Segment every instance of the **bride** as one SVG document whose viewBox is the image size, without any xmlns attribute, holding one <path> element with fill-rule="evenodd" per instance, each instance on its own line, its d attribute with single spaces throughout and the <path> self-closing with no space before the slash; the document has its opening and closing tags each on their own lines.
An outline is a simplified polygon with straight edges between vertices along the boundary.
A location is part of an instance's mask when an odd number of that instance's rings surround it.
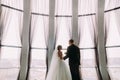
<svg viewBox="0 0 120 80">
<path fill-rule="evenodd" d="M 62 55 L 63 57 L 62 53 L 61 48 L 62 50 L 62 46 L 60 44 L 55 51 L 54 51 L 51 62 L 49 70 L 47 75 L 46 80 L 72 80 L 71 75 L 69 68 L 65 62 L 64 61 Z"/>
</svg>

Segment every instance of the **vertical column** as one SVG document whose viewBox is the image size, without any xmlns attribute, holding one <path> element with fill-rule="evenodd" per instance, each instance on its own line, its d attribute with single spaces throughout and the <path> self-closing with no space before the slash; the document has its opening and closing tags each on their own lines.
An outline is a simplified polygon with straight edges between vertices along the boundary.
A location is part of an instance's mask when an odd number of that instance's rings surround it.
<svg viewBox="0 0 120 80">
<path fill-rule="evenodd" d="M 105 50 L 106 52 L 105 47 L 105 41 L 104 28 L 104 11 L 105 1 L 103 0 L 98 0 L 98 8 L 97 15 L 98 29 L 98 46 L 97 46 L 99 58 L 99 65 L 100 71 L 102 78 L 102 80 L 109 80 L 109 76 L 107 70 L 106 54 Z"/>
<path fill-rule="evenodd" d="M 2 23 L 1 22 L 3 21 L 0 21 L 0 45 L 1 47 L 1 42 L 2 30 Z M 0 1 L 0 20 L 1 18 L 2 9 L 1 4 L 1 0 Z"/>
<path fill-rule="evenodd" d="M 55 17 L 54 19 L 55 13 L 55 0 L 50 0 L 49 3 L 49 32 L 48 45 L 47 59 L 47 70 L 48 70 L 51 59 L 53 51 L 54 51 L 55 45 L 55 33 L 54 35 L 55 32 L 54 27 L 55 29 L 54 25 L 54 21 Z"/>
<path fill-rule="evenodd" d="M 1 0 L 0 1 L 0 19 L 1 17 L 2 8 L 1 4 L 2 4 Z"/>
<path fill-rule="evenodd" d="M 1 0 L 0 1 L 0 15 L 1 13 Z"/>
<path fill-rule="evenodd" d="M 29 34 L 30 26 L 30 0 L 23 0 L 24 4 L 23 2 L 24 6 L 24 10 L 23 19 L 23 24 L 22 39 L 22 43 L 21 58 L 21 64 L 19 65 L 21 65 L 20 69 L 19 80 L 26 80 L 28 71 L 28 59 L 30 48 L 30 43 L 29 45 L 30 39 L 30 32 Z"/>
<path fill-rule="evenodd" d="M 72 37 L 74 40 L 76 45 L 80 44 L 79 43 L 78 30 L 78 0 L 72 0 Z"/>
</svg>

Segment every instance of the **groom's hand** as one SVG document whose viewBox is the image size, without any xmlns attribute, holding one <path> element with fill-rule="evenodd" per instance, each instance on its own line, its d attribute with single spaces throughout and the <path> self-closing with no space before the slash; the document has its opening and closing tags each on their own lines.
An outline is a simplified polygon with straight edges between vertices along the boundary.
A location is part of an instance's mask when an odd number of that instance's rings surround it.
<svg viewBox="0 0 120 80">
<path fill-rule="evenodd" d="M 63 60 L 65 60 L 65 57 L 63 57 Z"/>
<path fill-rule="evenodd" d="M 63 53 L 66 54 L 67 54 L 67 52 Z"/>
</svg>

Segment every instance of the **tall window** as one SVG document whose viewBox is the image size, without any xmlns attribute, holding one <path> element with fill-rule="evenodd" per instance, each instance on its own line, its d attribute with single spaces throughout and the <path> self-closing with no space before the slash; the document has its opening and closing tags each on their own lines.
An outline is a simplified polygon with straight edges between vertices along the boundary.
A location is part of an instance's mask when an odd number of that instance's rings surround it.
<svg viewBox="0 0 120 80">
<path fill-rule="evenodd" d="M 105 43 L 106 49 L 107 61 L 108 65 L 107 63 L 108 70 L 111 80 L 119 80 L 120 72 L 120 62 L 119 64 L 120 60 L 120 22 L 119 24 L 120 18 L 120 9 L 118 9 L 108 12 L 105 13 L 105 31 L 106 39 L 105 37 L 106 41 L 106 45 Z M 106 2 L 105 11 L 116 8 L 116 7 L 120 7 L 120 1 L 118 0 L 106 0 Z"/>
<path fill-rule="evenodd" d="M 23 13 L 24 12 L 20 11 L 13 9 L 12 9 L 8 7 L 12 7 L 14 8 L 23 10 L 23 0 L 1 0 L 2 6 L 2 11 L 0 21 L 1 25 L 0 26 L 2 29 L 1 39 L 0 56 L 0 80 L 17 80 L 19 72 L 20 66 L 20 56 L 22 44 L 21 43 L 21 38 L 23 18 Z M 5 6 L 6 5 L 8 6 Z"/>
<path fill-rule="evenodd" d="M 30 34 L 31 34 L 30 38 L 31 36 L 30 41 L 31 46 L 30 55 L 30 65 L 29 76 L 29 80 L 43 80 L 45 79 L 46 71 L 46 58 L 47 44 L 48 34 L 49 26 L 48 28 L 49 24 L 49 0 L 30 0 L 32 1 L 31 4 L 32 7 L 31 8 L 32 13 L 31 14 L 31 30 Z"/>
<path fill-rule="evenodd" d="M 24 66 L 20 66 L 20 62 L 22 43 L 22 39 L 23 23 L 23 12 L 24 14 L 23 5 L 23 0 L 1 0 L 1 4 L 2 10 L 0 20 L 1 33 L 0 36 L 1 40 L 0 47 L 0 80 L 17 80 L 19 75 L 20 70 L 21 69 L 19 68 Z M 96 20 L 97 15 L 96 14 L 98 5 L 97 0 L 78 0 L 78 26 L 79 44 L 81 59 L 80 72 L 83 80 L 99 80 L 99 74 L 98 63 L 97 42 L 97 38 L 100 36 L 97 36 L 97 24 Z M 30 49 L 29 64 L 26 64 L 29 66 L 28 75 L 28 80 L 45 80 L 46 70 L 46 56 L 48 48 L 49 30 L 50 29 L 49 24 L 49 4 L 50 0 L 31 0 L 31 4 L 30 29 Z M 104 21 L 105 42 L 106 56 L 105 56 L 107 60 L 107 70 L 111 79 L 112 80 L 119 80 L 120 72 L 120 0 L 105 0 L 105 10 L 104 17 L 105 15 Z M 63 55 L 66 50 L 68 45 L 68 41 L 72 38 L 72 30 L 74 27 L 74 25 L 72 29 L 72 0 L 55 0 L 55 13 L 54 18 L 55 32 L 55 47 L 59 46 L 57 45 L 62 45 L 63 49 Z"/>
<path fill-rule="evenodd" d="M 72 17 L 72 0 L 56 0 L 56 2 L 55 6 L 56 4 L 55 8 L 56 6 L 55 11 L 55 23 L 56 37 L 56 47 L 58 45 L 62 45 L 63 49 L 66 49 L 68 45 L 68 42 L 71 37 L 71 33 L 72 33 L 71 29 L 72 29 L 71 25 Z"/>
<path fill-rule="evenodd" d="M 96 14 L 97 1 L 95 0 L 79 0 L 79 6 L 78 10 L 79 8 L 78 13 L 79 11 L 78 26 L 79 26 L 78 29 L 80 39 L 79 42 L 80 40 L 79 44 L 81 57 L 81 75 L 83 80 L 98 80 L 99 78 L 99 76 L 98 78 L 99 74 L 97 70 L 96 57 L 97 56 L 96 49 L 97 45 L 96 47 L 96 39 L 97 35 L 96 30 L 96 17 L 95 12 Z"/>
</svg>

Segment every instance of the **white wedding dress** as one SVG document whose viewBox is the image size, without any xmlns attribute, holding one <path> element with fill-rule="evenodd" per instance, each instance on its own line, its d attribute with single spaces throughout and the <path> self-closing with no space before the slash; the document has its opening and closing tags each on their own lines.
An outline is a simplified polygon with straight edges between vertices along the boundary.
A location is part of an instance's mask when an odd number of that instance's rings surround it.
<svg viewBox="0 0 120 80">
<path fill-rule="evenodd" d="M 55 50 L 53 54 L 53 55 L 50 66 L 46 79 L 47 80 L 72 80 L 70 71 L 69 66 L 63 61 L 65 60 L 62 60 L 58 57 L 57 52 L 57 50 Z"/>
</svg>

